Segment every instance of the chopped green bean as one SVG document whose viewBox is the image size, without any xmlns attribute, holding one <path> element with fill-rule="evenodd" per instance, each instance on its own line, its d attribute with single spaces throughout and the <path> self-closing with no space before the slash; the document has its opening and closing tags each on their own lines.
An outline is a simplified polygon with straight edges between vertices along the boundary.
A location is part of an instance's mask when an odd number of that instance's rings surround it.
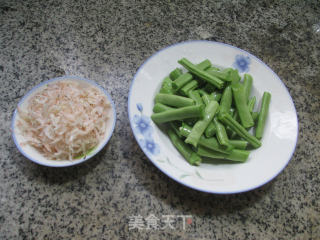
<svg viewBox="0 0 320 240">
<path fill-rule="evenodd" d="M 206 106 L 204 110 L 204 114 L 203 118 L 197 121 L 193 127 L 191 132 L 187 138 L 186 138 L 185 142 L 191 144 L 195 147 L 196 147 L 200 138 L 210 122 L 211 122 L 215 114 L 218 109 L 219 105 L 216 101 L 210 101 L 208 105 Z"/>
<path fill-rule="evenodd" d="M 248 159 L 250 152 L 245 150 L 236 149 L 232 149 L 230 153 L 227 154 L 218 152 L 207 148 L 205 147 L 199 146 L 197 150 L 197 154 L 204 157 L 207 157 L 215 159 L 222 159 L 240 162 L 244 162 Z"/>
<path fill-rule="evenodd" d="M 172 143 L 176 148 L 182 155 L 191 165 L 194 165 L 199 166 L 202 161 L 201 157 L 190 148 L 187 144 L 182 141 L 174 131 L 173 129 L 169 128 L 168 127 L 167 132 L 169 137 Z"/>
<path fill-rule="evenodd" d="M 160 90 L 160 93 L 173 94 L 174 94 L 174 91 L 172 87 L 172 80 L 168 77 L 164 78 L 164 79 L 162 83 L 162 86 Z"/>
<path fill-rule="evenodd" d="M 250 96 L 251 91 L 253 82 L 253 79 L 251 75 L 249 74 L 244 74 L 244 78 L 243 82 L 245 94 L 245 98 L 248 100 Z"/>
<path fill-rule="evenodd" d="M 267 118 L 269 107 L 270 102 L 271 98 L 271 94 L 268 92 L 264 92 L 262 99 L 261 107 L 260 109 L 259 116 L 258 120 L 255 134 L 258 139 L 260 139 L 262 138 L 265 125 L 265 123 Z"/>
<path fill-rule="evenodd" d="M 174 108 L 167 106 L 161 103 L 156 103 L 153 108 L 153 112 L 156 113 L 165 112 L 163 111 L 174 109 Z"/>
<path fill-rule="evenodd" d="M 187 84 L 188 83 L 193 79 L 193 76 L 189 73 L 183 73 L 185 74 L 181 74 L 176 78 L 175 78 L 172 84 L 172 88 L 176 91 L 177 91 Z M 202 70 L 203 70 L 210 67 L 211 66 L 211 62 L 209 60 L 205 60 L 200 63 L 196 65 L 196 67 Z"/>
<path fill-rule="evenodd" d="M 169 75 L 169 77 L 170 77 L 172 81 L 176 80 L 179 76 L 183 74 L 181 69 L 180 68 L 176 68 L 176 69 L 172 71 Z"/>
<path fill-rule="evenodd" d="M 158 93 L 155 97 L 155 101 L 156 103 L 160 103 L 175 107 L 182 107 L 191 106 L 195 104 L 195 101 L 190 98 L 179 96 L 178 95 L 166 94 Z"/>
<path fill-rule="evenodd" d="M 183 58 L 178 61 L 178 63 L 179 63 L 183 66 L 189 71 L 198 77 L 212 84 L 219 89 L 223 88 L 224 82 L 218 78 L 211 75 L 203 70 L 200 69 L 185 58 Z"/>
<path fill-rule="evenodd" d="M 208 105 L 210 101 L 213 101 L 214 100 L 213 96 L 206 93 L 207 92 L 202 92 L 202 99 L 206 106 L 207 105 Z"/>
<path fill-rule="evenodd" d="M 181 88 L 180 91 L 183 95 L 188 96 L 188 92 L 197 88 L 198 86 L 198 82 L 195 80 L 193 80 L 191 81 Z"/>
<path fill-rule="evenodd" d="M 210 137 L 214 136 L 216 133 L 216 127 L 214 123 L 212 122 L 211 121 L 205 131 L 205 136 L 209 138 Z"/>
<path fill-rule="evenodd" d="M 189 91 L 188 94 L 189 98 L 193 99 L 195 101 L 196 105 L 202 105 L 203 103 L 202 99 L 198 91 L 196 90 L 191 90 L 193 91 Z"/>
<path fill-rule="evenodd" d="M 203 61 L 196 65 L 199 69 L 204 70 L 205 70 L 211 67 L 212 64 L 211 64 L 210 60 L 207 59 Z"/>
<path fill-rule="evenodd" d="M 225 71 L 224 72 L 222 71 L 211 68 L 210 68 L 205 71 L 210 74 L 211 74 L 211 75 L 216 77 L 224 81 L 227 81 L 228 82 L 232 80 L 229 78 L 229 73 Z"/>
<path fill-rule="evenodd" d="M 205 132 L 204 133 L 206 137 L 213 137 L 216 133 L 216 127 L 212 120 L 205 130 Z M 206 93 L 204 93 L 202 97 L 204 103 L 207 105 L 209 102 L 214 100 L 212 95 L 210 95 Z"/>
<path fill-rule="evenodd" d="M 192 90 L 188 92 L 188 96 L 195 101 L 196 105 L 203 105 L 203 103 L 202 98 L 201 98 L 199 93 L 197 92 L 199 91 L 193 90 Z M 187 119 L 184 121 L 189 121 L 187 122 L 192 124 L 190 125 L 194 125 L 195 121 L 196 123 L 198 119 Z"/>
<path fill-rule="evenodd" d="M 253 120 L 255 126 L 255 121 L 257 117 L 257 115 L 252 113 L 254 112 L 253 111 L 256 100 L 256 98 L 254 95 L 253 97 L 249 99 L 248 104 L 248 108 Z M 248 129 L 250 129 L 249 127 Z"/>
<path fill-rule="evenodd" d="M 216 129 L 216 135 L 218 140 L 221 145 L 228 147 L 230 146 L 229 141 L 224 125 L 219 122 L 217 118 L 214 118 L 213 122 L 214 122 Z"/>
<path fill-rule="evenodd" d="M 227 86 L 224 90 L 222 95 L 220 103 L 220 107 L 219 111 L 221 112 L 225 111 L 226 112 L 230 112 L 232 101 L 232 91 L 230 86 Z"/>
<path fill-rule="evenodd" d="M 246 128 L 252 127 L 254 124 L 252 117 L 248 108 L 247 101 L 245 97 L 245 93 L 243 85 L 239 84 L 236 84 L 232 86 L 233 95 L 235 103 L 241 122 L 242 126 Z"/>
<path fill-rule="evenodd" d="M 176 91 L 178 91 L 180 89 L 194 78 L 193 77 L 190 73 L 185 73 L 181 75 L 176 79 L 174 80 L 172 84 L 172 88 Z"/>
<path fill-rule="evenodd" d="M 224 153 L 228 153 L 234 148 L 228 148 L 230 149 L 225 148 L 225 146 L 220 145 L 216 138 L 215 137 L 207 138 L 203 136 L 201 136 L 198 143 L 199 145 L 204 146 L 213 150 Z M 192 128 L 193 127 L 188 126 L 187 124 L 183 123 L 179 130 L 180 135 L 185 136 L 183 137 L 188 137 L 191 132 Z"/>
<path fill-rule="evenodd" d="M 234 140 L 230 139 L 229 142 L 233 147 L 234 145 L 234 148 L 244 150 L 247 148 L 248 142 L 243 140 Z"/>
<path fill-rule="evenodd" d="M 250 99 L 248 102 L 248 108 L 250 113 L 252 114 L 255 104 L 256 100 L 256 97 L 255 96 L 251 98 Z"/>
<path fill-rule="evenodd" d="M 151 119 L 156 123 L 163 123 L 172 121 L 176 120 L 189 119 L 187 118 L 202 117 L 203 115 L 203 105 L 193 105 L 195 106 L 184 107 L 170 110 L 164 111 L 166 112 L 155 113 L 151 115 Z"/>
<path fill-rule="evenodd" d="M 205 70 L 211 67 L 211 62 L 207 59 L 203 61 L 196 65 L 199 69 L 204 70 Z M 196 76 L 193 76 L 195 80 L 199 81 L 198 82 L 198 85 L 201 86 L 203 86 L 205 83 L 205 81 L 201 79 Z"/>
<path fill-rule="evenodd" d="M 238 70 L 232 69 L 229 74 L 229 77 L 232 85 L 238 84 L 240 82 L 241 78 L 238 72 Z"/>
<path fill-rule="evenodd" d="M 228 126 L 226 126 L 226 128 L 228 131 L 230 135 L 230 138 L 233 139 L 237 136 L 237 133 L 234 131 Z M 236 109 L 235 109 L 234 113 L 232 117 L 232 118 L 238 122 L 240 122 L 239 114 L 238 113 Z"/>
<path fill-rule="evenodd" d="M 235 120 L 227 113 L 222 113 L 220 114 L 219 115 L 219 120 L 228 126 L 241 137 L 249 143 L 255 148 L 259 148 L 261 146 L 261 142 L 254 136 L 253 136 L 240 124 Z"/>
<path fill-rule="evenodd" d="M 231 139 L 234 139 L 235 138 L 237 134 L 228 126 L 225 126 L 226 131 L 229 137 L 229 141 Z M 234 116 L 236 112 L 237 111 L 233 108 L 231 108 L 229 113 L 231 117 L 232 116 L 234 119 Z"/>
</svg>

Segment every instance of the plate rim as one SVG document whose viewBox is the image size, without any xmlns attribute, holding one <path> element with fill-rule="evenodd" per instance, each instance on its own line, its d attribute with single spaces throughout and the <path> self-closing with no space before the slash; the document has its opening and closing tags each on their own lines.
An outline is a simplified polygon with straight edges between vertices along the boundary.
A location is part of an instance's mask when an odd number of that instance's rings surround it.
<svg viewBox="0 0 320 240">
<path fill-rule="evenodd" d="M 11 123 L 12 138 L 16 146 L 21 154 L 28 159 L 33 162 L 40 165 L 48 167 L 54 167 L 59 168 L 64 167 L 68 167 L 80 164 L 90 159 L 100 152 L 106 145 L 109 141 L 112 136 L 115 129 L 116 121 L 116 110 L 114 102 L 107 90 L 94 81 L 86 78 L 74 75 L 66 75 L 58 77 L 52 78 L 41 82 L 30 89 L 19 101 L 13 113 Z M 71 161 L 67 163 L 59 164 L 47 163 L 39 161 L 26 153 L 18 142 L 15 132 L 15 126 L 17 114 L 17 108 L 33 93 L 43 86 L 55 81 L 69 80 L 67 79 L 84 81 L 85 82 L 96 87 L 104 93 L 111 105 L 112 110 L 113 114 L 112 125 L 109 133 L 99 148 L 95 150 L 93 154 L 88 156 L 88 157 L 77 160 Z"/>
<path fill-rule="evenodd" d="M 297 113 L 295 105 L 291 95 L 290 94 L 288 89 L 284 83 L 276 73 L 264 62 L 259 58 L 247 51 L 232 45 L 226 43 L 214 41 L 204 40 L 188 40 L 169 45 L 157 51 L 147 58 L 141 65 L 136 72 L 131 82 L 129 90 L 128 98 L 127 107 L 130 126 L 136 141 L 143 152 L 147 157 L 160 171 L 173 180 L 189 188 L 199 191 L 207 193 L 216 194 L 234 194 L 247 192 L 261 187 L 261 186 L 265 185 L 273 180 L 284 170 L 291 160 L 295 152 L 298 140 L 299 130 L 299 122 Z M 144 149 L 140 142 L 139 143 L 138 137 L 135 132 L 130 111 L 130 105 L 133 85 L 134 85 L 136 79 L 140 72 L 148 62 L 162 52 L 168 49 L 181 45 L 189 44 L 192 43 L 205 43 L 221 45 L 227 47 L 235 49 L 250 56 L 251 57 L 256 60 L 268 69 L 276 78 L 280 84 L 282 84 L 288 95 L 293 107 L 295 115 L 297 128 L 296 131 L 296 137 L 293 149 L 290 154 L 288 159 L 282 168 L 266 181 L 260 184 L 255 185 L 249 188 L 232 191 L 226 191 L 208 190 L 199 188 L 191 185 L 170 174 L 159 167 L 157 161 L 153 160 L 151 155 L 146 151 Z"/>
</svg>

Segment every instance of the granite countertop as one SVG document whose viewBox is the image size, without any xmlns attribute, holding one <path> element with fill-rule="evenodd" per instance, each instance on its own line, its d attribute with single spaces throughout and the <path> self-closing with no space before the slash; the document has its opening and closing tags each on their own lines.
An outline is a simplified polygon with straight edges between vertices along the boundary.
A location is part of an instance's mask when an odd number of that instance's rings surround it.
<svg viewBox="0 0 320 240">
<path fill-rule="evenodd" d="M 320 30 L 316 24 L 320 22 L 320 5 L 318 1 L 156 1 L 91 1 L 77 0 L 21 1 L 13 0 L 0 3 L 0 180 L 0 239 L 320 239 L 320 150 L 319 146 L 320 138 Z M 290 163 L 276 179 L 256 190 L 236 195 L 212 195 L 189 189 L 175 182 L 159 171 L 145 156 L 134 139 L 127 116 L 127 100 L 130 83 L 139 66 L 155 52 L 171 44 L 191 39 L 205 39 L 227 43 L 244 49 L 262 59 L 278 74 L 288 88 L 296 107 L 299 120 L 299 138 L 296 150 Z M 117 107 L 117 123 L 115 131 L 107 147 L 94 159 L 78 166 L 62 169 L 46 168 L 30 162 L 19 153 L 11 138 L 10 125 L 12 114 L 20 98 L 35 85 L 45 80 L 66 74 L 82 76 L 94 80 L 109 91 Z M 134 217 L 163 219 L 167 215 L 174 216 L 173 226 L 162 229 L 129 229 Z M 180 215 L 190 215 L 184 230 L 180 219 Z"/>
</svg>

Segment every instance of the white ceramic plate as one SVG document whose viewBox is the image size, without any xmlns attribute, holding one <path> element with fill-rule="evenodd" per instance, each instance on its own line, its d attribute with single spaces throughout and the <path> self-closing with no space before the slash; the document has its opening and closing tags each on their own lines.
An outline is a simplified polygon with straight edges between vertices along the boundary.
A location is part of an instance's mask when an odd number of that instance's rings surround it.
<svg viewBox="0 0 320 240">
<path fill-rule="evenodd" d="M 50 83 L 60 81 L 79 81 L 97 88 L 106 96 L 108 102 L 110 103 L 111 107 L 109 119 L 107 123 L 107 128 L 106 133 L 104 138 L 96 148 L 86 156 L 81 158 L 70 161 L 71 160 L 51 160 L 46 158 L 42 155 L 34 148 L 28 145 L 21 145 L 22 142 L 24 142 L 24 137 L 21 135 L 19 130 L 16 126 L 17 120 L 19 117 L 18 111 L 16 109 L 14 112 L 11 125 L 13 139 L 18 149 L 25 157 L 34 162 L 41 165 L 52 167 L 65 167 L 75 165 L 86 161 L 91 158 L 99 152 L 107 143 L 111 137 L 115 127 L 116 117 L 115 107 L 113 102 L 110 96 L 107 91 L 94 82 L 90 80 L 81 77 L 73 76 L 65 76 L 56 78 L 43 82 L 36 86 L 31 90 L 22 98 L 18 104 L 18 107 L 22 109 L 27 106 L 28 100 L 30 97 Z"/>
<path fill-rule="evenodd" d="M 278 76 L 262 61 L 248 52 L 226 44 L 208 41 L 190 41 L 176 44 L 159 51 L 148 59 L 138 70 L 132 82 L 129 94 L 128 105 L 129 119 L 135 138 L 146 155 L 160 170 L 173 179 L 180 183 L 197 190 L 212 193 L 226 194 L 243 192 L 251 190 L 263 185 L 277 176 L 289 162 L 294 152 L 297 140 L 298 124 L 296 111 L 292 100 L 285 86 Z M 268 117 L 262 141 L 262 147 L 252 151 L 246 163 L 238 164 L 202 164 L 197 167 L 189 165 L 170 142 L 168 138 L 150 119 L 152 112 L 154 96 L 159 90 L 162 81 L 175 67 L 182 67 L 176 62 L 184 56 L 196 64 L 208 58 L 215 66 L 237 68 L 241 74 L 246 72 L 252 75 L 254 80 L 252 94 L 257 97 L 259 106 L 263 92 L 268 90 L 272 95 Z"/>
</svg>

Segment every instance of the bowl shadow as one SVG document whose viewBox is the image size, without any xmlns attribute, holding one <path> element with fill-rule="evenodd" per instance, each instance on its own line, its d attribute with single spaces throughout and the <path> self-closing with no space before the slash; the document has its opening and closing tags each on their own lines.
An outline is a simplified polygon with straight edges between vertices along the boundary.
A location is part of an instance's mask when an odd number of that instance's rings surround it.
<svg viewBox="0 0 320 240">
<path fill-rule="evenodd" d="M 66 167 L 50 167 L 39 165 L 29 160 L 20 154 L 21 158 L 17 166 L 20 170 L 30 181 L 35 179 L 49 185 L 54 184 L 62 184 L 68 182 L 73 181 L 85 176 L 96 168 L 101 162 L 109 148 L 110 147 L 111 139 L 106 146 L 93 157 L 84 162 L 77 165 Z"/>
</svg>

